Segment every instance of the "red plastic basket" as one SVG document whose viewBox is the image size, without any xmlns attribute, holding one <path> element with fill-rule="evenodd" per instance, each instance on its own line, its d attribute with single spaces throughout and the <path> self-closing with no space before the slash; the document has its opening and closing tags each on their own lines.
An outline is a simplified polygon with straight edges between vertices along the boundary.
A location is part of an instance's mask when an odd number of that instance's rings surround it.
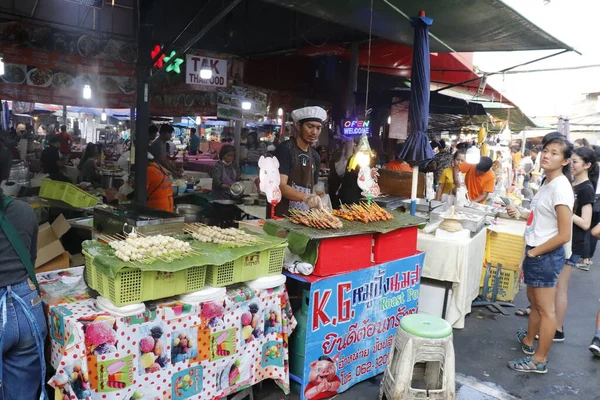
<svg viewBox="0 0 600 400">
<path fill-rule="evenodd" d="M 327 276 L 364 269 L 371 266 L 371 258 L 372 238 L 371 234 L 360 235 L 336 238 L 326 239 L 321 240 L 319 247 L 318 256 L 313 274 L 319 276 Z"/>
<path fill-rule="evenodd" d="M 414 226 L 399 229 L 385 234 L 375 234 L 374 239 L 373 254 L 375 264 L 380 264 L 391 261 L 411 256 L 417 253 L 417 245 L 418 227 Z"/>
</svg>

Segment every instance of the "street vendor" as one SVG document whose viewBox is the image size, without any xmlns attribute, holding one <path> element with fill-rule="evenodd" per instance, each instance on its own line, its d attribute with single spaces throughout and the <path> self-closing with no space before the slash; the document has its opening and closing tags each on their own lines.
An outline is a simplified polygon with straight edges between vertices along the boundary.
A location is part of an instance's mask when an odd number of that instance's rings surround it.
<svg viewBox="0 0 600 400">
<path fill-rule="evenodd" d="M 458 167 L 460 172 L 465 173 L 465 181 L 467 188 L 469 199 L 475 203 L 484 203 L 486 200 L 489 194 L 494 192 L 495 184 L 495 174 L 491 170 L 493 163 L 490 157 L 481 157 L 481 158 L 478 164 L 461 163 Z"/>
<path fill-rule="evenodd" d="M 275 216 L 280 217 L 287 215 L 290 209 L 301 210 L 308 210 L 312 208 L 322 208 L 321 198 L 312 191 L 318 180 L 319 175 L 320 157 L 318 153 L 313 147 L 317 142 L 324 122 L 327 118 L 327 112 L 322 107 L 306 107 L 292 111 L 291 115 L 297 129 L 297 135 L 278 145 L 274 155 L 279 160 L 280 186 L 282 198 L 275 208 Z"/>
</svg>

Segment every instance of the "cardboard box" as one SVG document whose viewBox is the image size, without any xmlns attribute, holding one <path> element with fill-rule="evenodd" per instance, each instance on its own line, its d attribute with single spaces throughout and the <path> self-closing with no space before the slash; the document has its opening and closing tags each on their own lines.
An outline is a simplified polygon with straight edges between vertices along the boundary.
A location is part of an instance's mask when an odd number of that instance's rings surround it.
<svg viewBox="0 0 600 400">
<path fill-rule="evenodd" d="M 36 266 L 36 273 L 46 272 L 69 268 L 70 264 L 69 260 L 71 255 L 67 252 L 65 250 L 62 254 L 39 267 Z"/>
<path fill-rule="evenodd" d="M 51 224 L 45 223 L 39 227 L 37 247 L 37 257 L 35 267 L 36 269 L 65 253 L 65 249 L 59 239 L 70 229 L 70 225 L 62 214 Z M 68 266 L 68 256 L 67 258 L 67 268 Z"/>
</svg>

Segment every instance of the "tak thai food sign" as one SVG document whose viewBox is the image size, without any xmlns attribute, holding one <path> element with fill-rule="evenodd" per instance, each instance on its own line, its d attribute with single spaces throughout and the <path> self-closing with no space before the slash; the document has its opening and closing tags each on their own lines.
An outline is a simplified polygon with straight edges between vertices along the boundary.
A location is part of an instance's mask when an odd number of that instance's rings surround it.
<svg viewBox="0 0 600 400">
<path fill-rule="evenodd" d="M 186 65 L 186 83 L 189 84 L 206 86 L 214 88 L 223 88 L 227 87 L 228 83 L 227 75 L 228 71 L 228 60 L 210 58 L 193 54 L 187 54 Z M 200 75 L 201 69 L 210 69 L 212 73 L 211 79 L 202 79 Z"/>
<path fill-rule="evenodd" d="M 421 272 L 424 254 L 418 254 L 413 256 L 354 272 L 322 279 L 311 284 L 305 349 L 305 364 L 303 370 L 302 399 L 313 400 L 329 398 L 347 390 L 354 385 L 360 382 L 383 372 L 386 368 L 395 333 L 403 316 L 417 313 Z"/>
<path fill-rule="evenodd" d="M 371 121 L 362 119 L 345 119 L 342 123 L 342 132 L 344 136 L 359 136 L 364 134 L 368 136 L 371 134 L 370 125 Z"/>
</svg>

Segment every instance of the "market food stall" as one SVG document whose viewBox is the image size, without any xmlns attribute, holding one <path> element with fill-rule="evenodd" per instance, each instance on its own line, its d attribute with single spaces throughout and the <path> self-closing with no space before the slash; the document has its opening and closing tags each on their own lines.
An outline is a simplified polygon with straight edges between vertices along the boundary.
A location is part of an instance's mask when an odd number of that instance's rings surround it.
<svg viewBox="0 0 600 400">
<path fill-rule="evenodd" d="M 43 300 L 48 309 L 51 344 L 51 364 L 55 371 L 49 382 L 57 399 L 117 399 L 156 396 L 178 399 L 219 399 L 266 379 L 274 379 L 285 392 L 289 392 L 288 360 L 288 337 L 296 326 L 282 272 L 283 255 L 288 243 L 285 239 L 185 222 L 183 217 L 167 213 L 151 217 L 147 210 L 114 210 L 100 206 L 93 215 L 97 239 L 84 242 L 85 267 L 39 274 Z"/>
<path fill-rule="evenodd" d="M 343 392 L 359 382 L 381 373 L 386 368 L 388 352 L 401 317 L 417 312 L 424 254 L 417 251 L 417 227 L 425 223 L 423 219 L 396 211 L 388 212 L 374 203 L 365 203 L 344 206 L 333 215 L 325 211 L 293 212 L 289 219 L 265 221 L 264 230 L 274 236 L 286 236 L 289 243 L 289 251 L 286 256 L 286 266 L 290 258 L 314 266 L 310 274 L 286 272 L 293 307 L 298 325 L 297 332 L 290 338 L 290 376 L 297 386 L 302 398 L 328 397 Z M 316 370 L 331 368 L 333 372 L 326 377 L 328 390 L 321 387 Z"/>
</svg>

